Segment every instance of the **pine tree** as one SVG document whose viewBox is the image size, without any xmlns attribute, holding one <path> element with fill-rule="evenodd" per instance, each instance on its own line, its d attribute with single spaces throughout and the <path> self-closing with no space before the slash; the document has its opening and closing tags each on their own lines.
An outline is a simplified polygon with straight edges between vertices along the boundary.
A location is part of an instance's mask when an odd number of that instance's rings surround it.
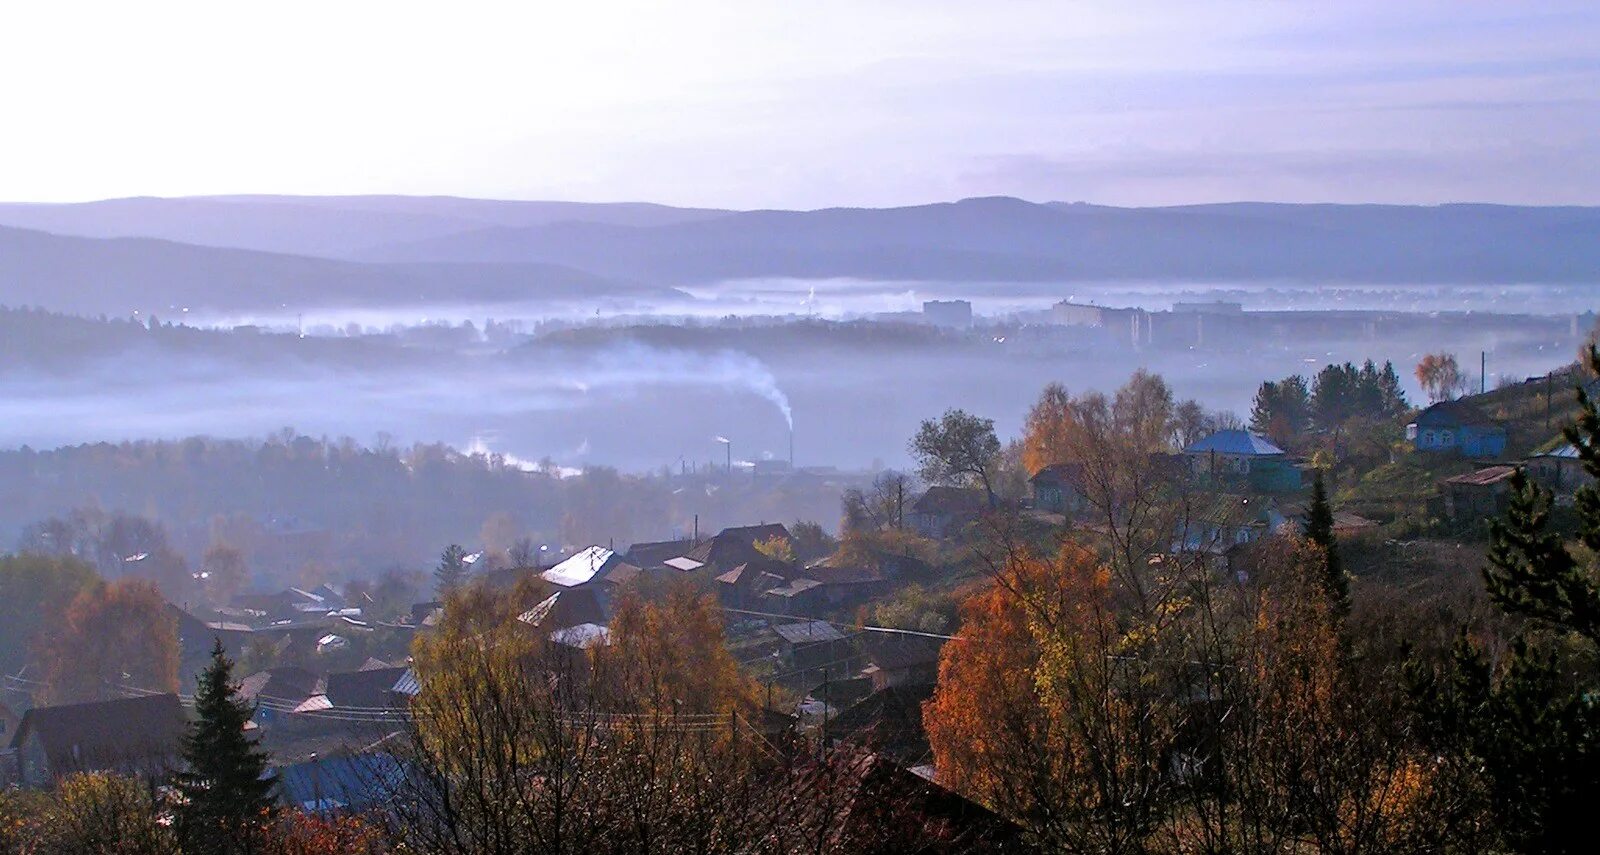
<svg viewBox="0 0 1600 855">
<path fill-rule="evenodd" d="M 238 697 L 238 686 L 232 682 L 233 665 L 218 639 L 213 648 L 211 662 L 199 676 L 195 699 L 196 720 L 191 724 L 182 747 L 187 770 L 178 776 L 177 785 L 182 798 L 177 817 L 186 855 L 230 855 L 254 851 L 255 828 L 269 817 L 273 805 L 272 791 L 277 781 L 266 774 L 268 759 L 255 738 L 246 735 L 245 727 L 254 714 L 254 705 Z"/>
<path fill-rule="evenodd" d="M 458 544 L 449 544 L 441 554 L 440 563 L 434 572 L 437 590 L 441 597 L 447 596 L 457 590 L 465 580 L 467 575 L 466 551 Z"/>
<path fill-rule="evenodd" d="M 1458 646 L 1452 676 L 1414 676 L 1414 691 L 1427 735 L 1435 747 L 1453 746 L 1461 769 L 1482 776 L 1492 817 L 1508 848 L 1521 852 L 1570 852 L 1591 850 L 1589 810 L 1600 787 L 1600 684 L 1590 670 L 1573 666 L 1600 656 L 1600 586 L 1592 572 L 1549 527 L 1552 496 L 1518 473 L 1512 478 L 1512 492 L 1506 516 L 1493 522 L 1485 581 L 1490 598 L 1504 613 L 1527 619 L 1498 680 L 1480 652 L 1464 641 Z M 1578 449 L 1586 472 L 1600 478 L 1600 413 L 1581 388 L 1578 393 L 1582 416 L 1565 434 Z M 1580 490 L 1577 499 L 1581 539 L 1590 549 L 1600 545 L 1600 490 L 1593 484 Z M 1600 371 L 1600 353 L 1590 349 L 1589 364 Z"/>
<path fill-rule="evenodd" d="M 1304 529 L 1305 536 L 1324 550 L 1326 557 L 1323 581 L 1323 587 L 1336 616 L 1342 617 L 1348 614 L 1350 607 L 1349 582 L 1342 566 L 1333 529 L 1334 519 L 1324 484 L 1323 474 L 1320 468 L 1315 474 L 1312 499 Z"/>
</svg>

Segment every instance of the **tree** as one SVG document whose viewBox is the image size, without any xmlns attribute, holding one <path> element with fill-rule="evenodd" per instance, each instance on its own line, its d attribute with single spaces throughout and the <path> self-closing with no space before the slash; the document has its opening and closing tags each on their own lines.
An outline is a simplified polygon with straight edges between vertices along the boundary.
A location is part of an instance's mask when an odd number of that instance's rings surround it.
<svg viewBox="0 0 1600 855">
<path fill-rule="evenodd" d="M 142 689 L 170 692 L 177 691 L 178 646 L 174 619 L 155 585 L 140 579 L 122 579 L 111 583 L 99 582 L 81 591 L 70 603 L 54 632 L 45 637 L 41 651 L 44 669 L 44 699 L 55 704 L 111 699 L 125 696 L 122 686 L 129 685 Z"/>
<path fill-rule="evenodd" d="M 207 598 L 213 603 L 224 605 L 240 590 L 248 579 L 249 573 L 242 553 L 237 549 L 222 542 L 214 542 L 206 551 L 202 560 L 200 581 Z"/>
<path fill-rule="evenodd" d="M 795 551 L 789 539 L 778 534 L 764 540 L 756 541 L 753 545 L 756 551 L 765 556 L 774 560 L 786 563 L 793 563 L 796 559 Z"/>
<path fill-rule="evenodd" d="M 1314 477 L 1312 501 L 1308 511 L 1304 529 L 1305 537 L 1323 550 L 1325 557 L 1322 581 L 1323 589 L 1335 617 L 1342 618 L 1350 612 L 1349 581 L 1341 563 L 1334 533 L 1334 517 L 1327 497 L 1322 470 L 1318 469 Z"/>
<path fill-rule="evenodd" d="M 81 591 L 97 583 L 93 568 L 71 556 L 55 557 L 30 554 L 0 556 L 0 674 L 15 674 L 30 661 L 30 654 L 40 640 L 40 629 L 57 625 L 67 607 Z"/>
<path fill-rule="evenodd" d="M 1600 683 L 1591 664 L 1600 656 L 1600 592 L 1591 555 L 1600 545 L 1600 489 L 1593 483 L 1578 490 L 1579 541 L 1591 552 L 1580 558 L 1551 527 L 1552 496 L 1519 472 L 1513 476 L 1506 515 L 1494 521 L 1484 577 L 1490 600 L 1507 615 L 1526 620 L 1503 669 L 1493 669 L 1484 653 L 1464 635 L 1447 670 L 1413 669 L 1411 683 L 1431 744 L 1451 758 L 1458 773 L 1481 780 L 1486 808 L 1510 849 L 1529 852 L 1586 851 L 1587 807 L 1600 789 Z M 1580 416 L 1565 432 L 1590 476 L 1600 476 L 1600 414 L 1581 386 L 1577 392 Z M 1600 370 L 1600 352 L 1591 349 L 1586 357 L 1591 370 Z"/>
<path fill-rule="evenodd" d="M 938 420 L 924 420 L 910 444 L 910 449 L 919 464 L 921 478 L 929 483 L 982 487 L 992 508 L 996 505 L 995 482 L 1002 449 L 994 430 L 993 420 L 975 416 L 958 409 L 950 409 Z"/>
<path fill-rule="evenodd" d="M 468 574 L 465 549 L 457 544 L 452 543 L 445 548 L 441 554 L 440 562 L 434 572 L 438 594 L 442 597 L 446 597 L 460 588 Z"/>
<path fill-rule="evenodd" d="M 1030 473 L 1036 473 L 1050 465 L 1069 461 L 1069 432 L 1072 416 L 1072 397 L 1061 383 L 1052 382 L 1046 385 L 1038 400 L 1030 409 L 1024 424 L 1023 463 Z"/>
<path fill-rule="evenodd" d="M 1466 381 L 1453 354 L 1443 352 L 1426 354 L 1418 363 L 1415 369 L 1415 376 L 1432 402 L 1448 400 L 1456 396 L 1464 387 Z"/>
<path fill-rule="evenodd" d="M 913 488 L 908 477 L 893 470 L 888 470 L 877 475 L 868 489 L 848 488 L 841 493 L 841 533 L 843 537 L 897 527 L 902 524 L 905 503 Z"/>
<path fill-rule="evenodd" d="M 815 521 L 797 520 L 788 527 L 793 537 L 793 550 L 800 561 L 810 561 L 824 557 L 832 553 L 838 546 L 838 542 L 824 530 L 821 524 Z"/>
<path fill-rule="evenodd" d="M 183 754 L 187 769 L 178 776 L 178 789 L 182 796 L 178 813 L 178 825 L 187 853 L 225 855 L 258 850 L 252 844 L 262 825 L 271 817 L 275 779 L 266 775 L 269 758 L 244 728 L 256 712 L 253 704 L 241 698 L 232 677 L 233 664 L 218 639 L 214 644 L 210 663 L 199 676 L 195 698 L 195 717 L 183 742 Z"/>
<path fill-rule="evenodd" d="M 1294 375 L 1279 381 L 1266 381 L 1258 388 L 1251 411 L 1250 428 L 1255 431 L 1270 438 L 1281 445 L 1287 444 L 1308 428 L 1310 416 L 1310 394 L 1304 376 Z"/>
</svg>

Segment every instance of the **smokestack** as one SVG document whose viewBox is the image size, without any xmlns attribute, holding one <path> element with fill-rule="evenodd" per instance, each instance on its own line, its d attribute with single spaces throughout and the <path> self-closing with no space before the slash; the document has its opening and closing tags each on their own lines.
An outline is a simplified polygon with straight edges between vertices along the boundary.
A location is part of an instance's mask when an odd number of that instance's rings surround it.
<svg viewBox="0 0 1600 855">
<path fill-rule="evenodd" d="M 795 461 L 794 452 L 794 430 L 792 422 L 789 427 L 789 463 L 791 470 L 793 470 Z"/>
</svg>

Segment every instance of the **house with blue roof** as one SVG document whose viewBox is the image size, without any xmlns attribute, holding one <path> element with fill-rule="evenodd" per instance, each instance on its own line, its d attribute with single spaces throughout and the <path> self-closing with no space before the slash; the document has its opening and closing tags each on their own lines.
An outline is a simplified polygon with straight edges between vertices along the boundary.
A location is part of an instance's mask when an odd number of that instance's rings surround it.
<svg viewBox="0 0 1600 855">
<path fill-rule="evenodd" d="M 405 773 L 400 760 L 388 753 L 368 753 L 364 754 L 344 754 L 313 758 L 307 761 L 278 767 L 274 770 L 277 782 L 277 797 L 283 804 L 312 813 L 360 813 L 380 806 L 400 789 Z"/>
<path fill-rule="evenodd" d="M 1186 447 L 1183 453 L 1195 478 L 1206 482 L 1249 486 L 1259 491 L 1276 492 L 1298 490 L 1301 485 L 1301 472 L 1288 454 L 1265 437 L 1247 430 L 1231 429 L 1216 432 Z"/>
<path fill-rule="evenodd" d="M 1497 458 L 1504 453 L 1507 441 L 1507 432 L 1474 405 L 1461 400 L 1439 402 L 1423 410 L 1414 421 L 1406 426 L 1406 437 L 1417 452 L 1453 454 L 1482 458 Z"/>
</svg>

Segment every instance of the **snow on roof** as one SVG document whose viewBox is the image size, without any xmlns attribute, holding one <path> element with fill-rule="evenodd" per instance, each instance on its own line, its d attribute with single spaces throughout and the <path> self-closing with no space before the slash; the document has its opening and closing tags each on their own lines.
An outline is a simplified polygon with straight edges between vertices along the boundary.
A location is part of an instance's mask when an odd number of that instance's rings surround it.
<svg viewBox="0 0 1600 855">
<path fill-rule="evenodd" d="M 1184 453 L 1210 453 L 1263 456 L 1272 455 L 1283 455 L 1285 452 L 1267 439 L 1250 431 L 1234 429 L 1219 431 L 1184 448 Z"/>
<path fill-rule="evenodd" d="M 565 587 L 572 587 L 588 583 L 599 573 L 614 556 L 614 551 L 595 544 L 582 550 L 545 571 L 541 575 L 546 581 Z"/>
<path fill-rule="evenodd" d="M 690 572 L 706 565 L 703 563 L 687 557 L 677 557 L 662 562 L 664 566 L 684 572 Z"/>
</svg>

